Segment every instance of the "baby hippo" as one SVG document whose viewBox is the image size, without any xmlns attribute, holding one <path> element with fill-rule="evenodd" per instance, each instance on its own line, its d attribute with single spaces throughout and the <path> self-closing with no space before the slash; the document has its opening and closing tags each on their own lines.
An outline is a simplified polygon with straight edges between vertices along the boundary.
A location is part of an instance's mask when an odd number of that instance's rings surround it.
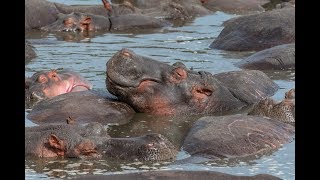
<svg viewBox="0 0 320 180">
<path fill-rule="evenodd" d="M 77 124 L 54 124 L 30 127 L 25 127 L 25 155 L 28 157 L 51 158 L 57 157 L 72 158 L 99 158 L 103 157 L 131 161 L 162 161 L 174 159 L 178 151 L 176 149 L 169 140 L 162 135 L 153 133 L 138 137 L 126 138 L 111 138 L 107 133 L 105 126 L 95 122 L 96 123 L 90 123 L 84 126 Z"/>
<path fill-rule="evenodd" d="M 25 78 L 25 95 L 26 101 L 35 100 L 35 101 L 40 100 L 47 98 L 51 98 L 64 93 L 80 91 L 88 90 L 92 89 L 92 84 L 79 74 L 75 72 L 68 70 L 61 70 L 53 69 L 55 70 L 37 72 L 30 77 Z"/>
<path fill-rule="evenodd" d="M 254 115 L 265 116 L 285 122 L 290 123 L 295 123 L 295 89 L 292 89 L 285 93 L 285 99 L 278 103 L 273 100 L 274 99 L 268 98 L 262 100 L 254 106 L 252 110 L 247 114 L 252 115 Z"/>
</svg>

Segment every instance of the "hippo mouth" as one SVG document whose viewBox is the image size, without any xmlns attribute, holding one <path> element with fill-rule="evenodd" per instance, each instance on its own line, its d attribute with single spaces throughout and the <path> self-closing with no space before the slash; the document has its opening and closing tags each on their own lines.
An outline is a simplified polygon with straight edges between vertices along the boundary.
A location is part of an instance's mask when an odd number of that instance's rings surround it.
<svg viewBox="0 0 320 180">
<path fill-rule="evenodd" d="M 86 90 L 90 90 L 91 88 L 92 87 L 85 84 L 74 84 L 74 85 L 69 87 L 66 91 L 66 93 L 71 92 L 82 91 Z"/>
</svg>

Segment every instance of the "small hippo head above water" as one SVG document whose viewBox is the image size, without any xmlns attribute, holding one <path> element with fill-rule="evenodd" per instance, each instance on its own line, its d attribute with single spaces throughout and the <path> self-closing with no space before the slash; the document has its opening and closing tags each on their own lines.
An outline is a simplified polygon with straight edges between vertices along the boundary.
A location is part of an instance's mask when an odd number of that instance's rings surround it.
<svg viewBox="0 0 320 180">
<path fill-rule="evenodd" d="M 40 29 L 46 31 L 61 32 L 89 32 L 93 31 L 93 32 L 104 29 L 108 30 L 110 26 L 110 23 L 108 18 L 103 16 L 95 15 L 90 14 L 73 12 L 73 13 L 65 15 L 66 14 L 59 14 L 59 18 L 53 23 L 49 25 L 43 27 Z"/>
<path fill-rule="evenodd" d="M 203 71 L 197 72 L 187 69 L 183 63 L 175 63 L 174 65 L 170 65 L 142 56 L 136 54 L 132 51 L 127 49 L 122 49 L 113 56 L 107 63 L 107 76 L 106 81 L 107 89 L 121 100 L 132 106 L 136 111 L 141 112 L 149 113 L 157 115 L 174 115 L 178 114 L 182 115 L 193 114 L 209 114 L 241 108 L 244 104 L 234 97 L 227 88 L 222 85 L 212 74 Z"/>
<path fill-rule="evenodd" d="M 78 73 L 66 70 L 51 70 L 49 71 L 41 71 L 34 74 L 32 76 L 25 79 L 25 96 L 26 100 L 39 100 L 47 98 L 51 98 L 58 95 L 70 92 L 88 90 L 92 88 L 92 84 L 80 75 Z"/>
</svg>

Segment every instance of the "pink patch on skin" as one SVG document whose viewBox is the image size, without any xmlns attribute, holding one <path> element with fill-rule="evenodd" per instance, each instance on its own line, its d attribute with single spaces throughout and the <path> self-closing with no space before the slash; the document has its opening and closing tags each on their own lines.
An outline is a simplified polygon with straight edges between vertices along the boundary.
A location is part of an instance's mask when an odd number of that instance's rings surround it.
<svg viewBox="0 0 320 180">
<path fill-rule="evenodd" d="M 166 98 L 160 97 L 154 97 L 151 101 L 149 106 L 152 114 L 157 115 L 163 116 L 164 115 L 171 115 L 175 114 L 175 110 L 174 107 L 172 107 Z"/>
</svg>

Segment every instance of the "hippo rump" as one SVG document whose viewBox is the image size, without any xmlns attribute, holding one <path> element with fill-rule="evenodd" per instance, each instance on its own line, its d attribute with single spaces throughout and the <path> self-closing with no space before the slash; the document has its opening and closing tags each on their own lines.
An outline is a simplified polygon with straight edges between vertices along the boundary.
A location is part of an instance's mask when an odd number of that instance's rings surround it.
<svg viewBox="0 0 320 180">
<path fill-rule="evenodd" d="M 280 148 L 283 144 L 291 142 L 294 137 L 295 129 L 292 125 L 268 118 L 262 117 L 245 115 L 241 114 L 235 114 L 237 115 L 217 116 L 208 116 L 198 119 L 193 125 L 185 139 L 182 148 L 184 150 L 192 156 L 188 158 L 202 157 L 209 160 L 217 160 L 226 159 L 230 160 L 236 158 L 255 158 L 266 153 L 270 153 Z"/>
<path fill-rule="evenodd" d="M 260 101 L 256 104 L 254 106 L 250 111 L 248 114 L 249 115 L 264 116 L 284 122 L 289 123 L 295 123 L 295 89 L 293 88 L 287 92 L 286 91 L 284 99 L 280 102 L 276 102 L 271 98 L 267 98 Z"/>
<path fill-rule="evenodd" d="M 268 2 L 268 0 L 200 0 L 203 5 L 203 6 L 212 11 L 221 11 L 229 13 L 234 13 L 241 14 L 245 13 L 252 12 L 264 11 L 264 8 L 261 6 Z"/>
<path fill-rule="evenodd" d="M 171 160 L 175 158 L 177 151 L 173 145 L 162 134 L 148 134 L 140 137 L 124 138 L 112 138 L 106 134 L 106 130 L 105 127 L 98 123 L 91 123 L 85 126 L 65 124 L 46 125 L 30 127 L 25 127 L 25 153 L 26 157 L 35 158 L 54 158 L 58 157 L 71 158 L 109 158 L 130 161 L 160 161 Z"/>
<path fill-rule="evenodd" d="M 33 59 L 37 57 L 36 52 L 35 54 L 34 48 L 30 43 L 29 41 L 25 41 L 25 62 L 28 62 Z"/>
<path fill-rule="evenodd" d="M 51 98 L 64 93 L 80 91 L 88 90 L 92 89 L 92 84 L 79 74 L 75 72 L 70 70 L 58 69 L 51 70 L 41 71 L 35 73 L 30 77 L 25 77 L 25 101 L 37 101 L 48 98 Z"/>
<path fill-rule="evenodd" d="M 148 171 L 131 173 L 121 174 L 98 175 L 87 175 L 76 178 L 74 179 L 77 180 L 84 180 L 88 179 L 93 180 L 121 180 L 134 179 L 138 179 L 167 180 L 191 180 L 195 179 L 208 180 L 214 179 L 229 180 L 280 180 L 280 178 L 271 175 L 265 174 L 259 174 L 251 176 L 240 176 L 223 173 L 219 172 L 211 171 L 196 171 L 174 170 L 159 170 L 157 171 Z"/>
<path fill-rule="evenodd" d="M 106 94 L 92 90 L 88 91 L 71 92 L 59 95 L 49 99 L 43 100 L 32 107 L 32 109 L 27 116 L 28 119 L 37 124 L 54 123 L 64 123 L 68 121 L 76 123 L 81 123 L 98 122 L 104 124 L 124 124 L 128 122 L 134 116 L 135 112 L 130 106 L 125 103 L 112 99 Z"/>
<path fill-rule="evenodd" d="M 286 44 L 275 46 L 271 48 L 260 51 L 254 54 L 235 64 L 238 67 L 243 69 L 247 69 L 268 70 L 282 70 L 295 69 L 295 45 L 294 43 L 292 44 Z"/>
<path fill-rule="evenodd" d="M 234 18 L 229 20 L 224 23 L 224 28 L 216 39 L 210 44 L 210 48 L 232 51 L 258 51 L 282 44 L 287 44 L 295 42 L 295 8 L 284 8 L 255 14 L 242 16 Z"/>
<path fill-rule="evenodd" d="M 48 25 L 41 28 L 41 30 L 45 31 L 56 32 L 88 32 L 107 31 L 111 31 L 128 30 L 133 31 L 137 29 L 148 29 L 165 27 L 171 24 L 167 21 L 147 16 L 138 14 L 123 15 L 109 18 L 102 16 L 86 13 L 74 12 L 70 14 L 61 14 L 57 20 L 53 23 Z"/>
<path fill-rule="evenodd" d="M 185 65 L 180 62 L 170 65 L 157 61 L 148 57 L 138 55 L 128 49 L 122 49 L 109 59 L 106 65 L 107 72 L 106 83 L 108 91 L 118 97 L 119 100 L 127 103 L 138 112 L 150 113 L 156 115 L 180 115 L 219 114 L 240 109 L 256 102 L 266 97 L 271 96 L 278 90 L 278 86 L 269 78 L 264 73 L 257 71 L 244 71 L 234 72 L 212 75 L 211 73 L 202 71 L 198 72 L 187 69 Z"/>
</svg>

